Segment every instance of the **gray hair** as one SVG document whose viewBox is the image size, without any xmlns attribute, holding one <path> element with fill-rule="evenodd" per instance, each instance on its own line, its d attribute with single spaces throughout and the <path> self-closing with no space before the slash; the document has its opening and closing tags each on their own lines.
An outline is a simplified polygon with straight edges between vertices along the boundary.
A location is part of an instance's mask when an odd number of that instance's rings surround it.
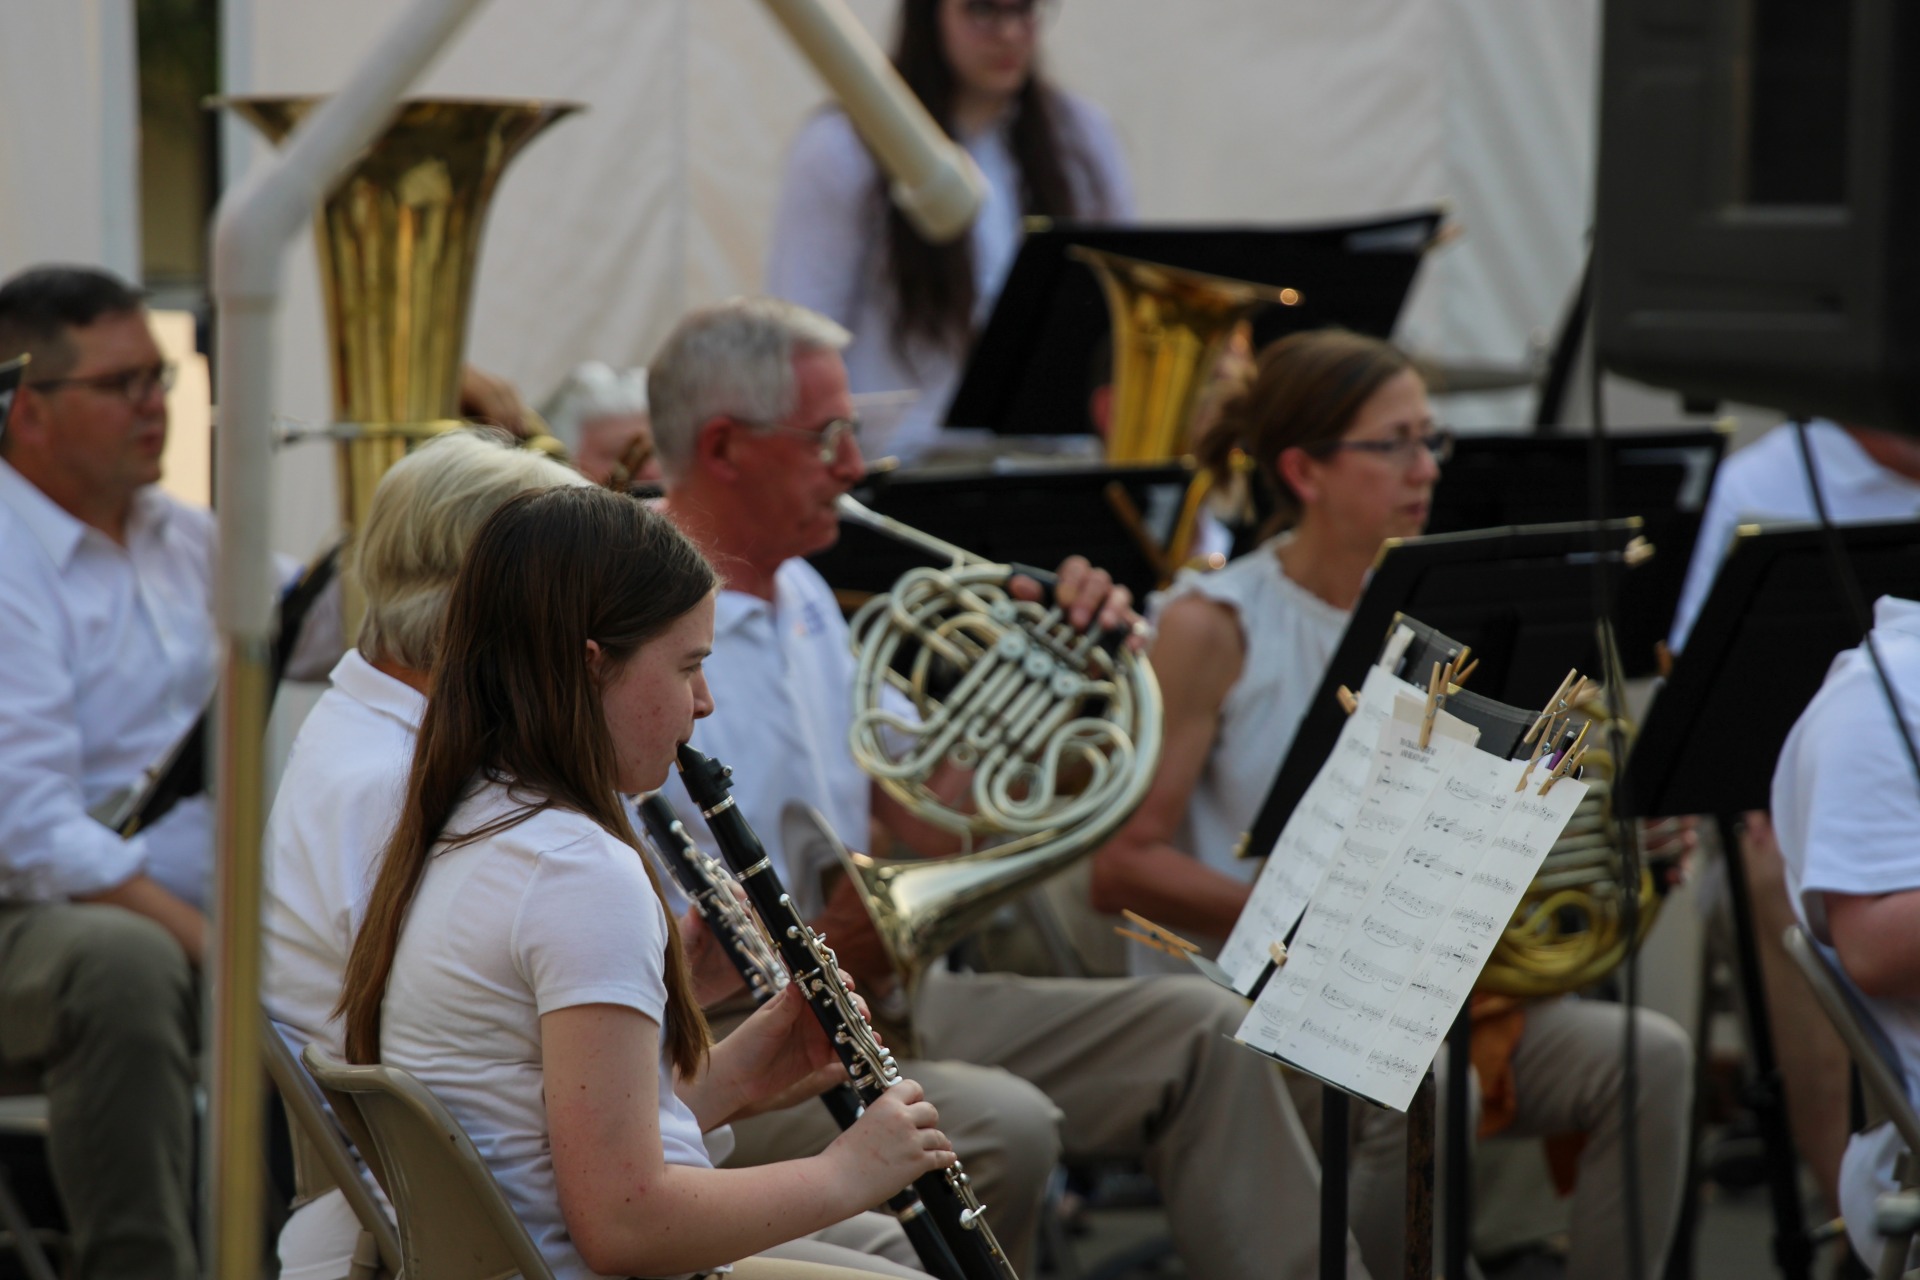
<svg viewBox="0 0 1920 1280">
<path fill-rule="evenodd" d="M 603 362 L 589 362 L 577 365 L 549 402 L 542 414 L 553 433 L 573 455 L 579 452 L 583 424 L 596 418 L 620 417 L 649 412 L 647 369 L 643 367 L 618 372 Z"/>
<path fill-rule="evenodd" d="M 797 304 L 770 297 L 744 297 L 690 313 L 675 328 L 649 366 L 649 390 L 655 447 L 669 480 L 682 478 L 691 463 L 699 427 L 714 417 L 725 416 L 752 423 L 777 423 L 792 413 L 796 401 L 792 366 L 794 354 L 811 350 L 840 351 L 852 336 L 836 322 Z"/>
<path fill-rule="evenodd" d="M 490 428 L 450 430 L 415 449 L 389 469 L 375 490 L 365 527 L 357 531 L 347 559 L 347 574 L 365 590 L 366 608 L 356 646 L 369 661 L 388 660 L 418 671 L 430 671 L 436 658 L 443 611 L 468 546 L 482 525 L 502 503 L 519 492 L 590 483 L 578 473 L 542 454 L 518 448 L 506 433 Z"/>
</svg>

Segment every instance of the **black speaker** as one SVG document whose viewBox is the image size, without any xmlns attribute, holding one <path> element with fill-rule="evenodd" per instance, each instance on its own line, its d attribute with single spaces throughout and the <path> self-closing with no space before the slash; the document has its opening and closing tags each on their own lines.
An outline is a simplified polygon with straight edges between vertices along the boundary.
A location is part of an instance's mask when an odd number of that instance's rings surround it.
<svg viewBox="0 0 1920 1280">
<path fill-rule="evenodd" d="M 1734 399 L 1920 435 L 1920 70 L 1920 5 L 1909 0 L 1606 0 L 1601 90 L 1595 277 L 1597 354 L 1605 368 L 1703 400 Z"/>
</svg>

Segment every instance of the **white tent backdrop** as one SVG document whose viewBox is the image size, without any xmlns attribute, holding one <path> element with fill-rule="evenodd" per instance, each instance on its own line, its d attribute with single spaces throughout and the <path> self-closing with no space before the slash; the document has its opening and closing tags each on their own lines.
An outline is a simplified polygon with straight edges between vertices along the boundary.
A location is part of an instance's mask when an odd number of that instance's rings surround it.
<svg viewBox="0 0 1920 1280">
<path fill-rule="evenodd" d="M 1147 219 L 1288 221 L 1367 215 L 1446 199 L 1467 233 L 1430 261 L 1401 334 L 1416 348 L 1445 357 L 1514 362 L 1557 321 L 1579 269 L 1589 206 L 1598 0 L 1519 6 L 1508 0 L 1067 0 L 1044 41 L 1053 75 L 1108 108 L 1125 143 Z M 489 0 L 419 87 L 425 93 L 574 99 L 589 108 L 534 142 L 507 173 L 492 213 L 472 321 L 471 358 L 515 380 L 537 402 L 577 360 L 641 363 L 685 307 L 756 288 L 783 147 L 826 91 L 755 0 Z M 128 0 L 0 0 L 11 32 L 0 58 L 0 271 L 48 258 L 91 260 L 136 272 Z M 323 92 L 334 88 L 395 17 L 396 0 L 225 0 L 224 59 L 230 92 Z M 280 411 L 293 422 L 321 423 L 329 410 L 311 246 L 292 250 L 279 372 Z M 328 450 L 304 444 L 280 458 L 277 547 L 307 554 L 333 520 Z M 895 0 L 852 0 L 856 11 L 885 40 Z M 234 147 L 228 171 L 240 172 L 264 147 Z M 1482 412 L 1511 421 L 1527 408 L 1518 400 Z"/>
</svg>

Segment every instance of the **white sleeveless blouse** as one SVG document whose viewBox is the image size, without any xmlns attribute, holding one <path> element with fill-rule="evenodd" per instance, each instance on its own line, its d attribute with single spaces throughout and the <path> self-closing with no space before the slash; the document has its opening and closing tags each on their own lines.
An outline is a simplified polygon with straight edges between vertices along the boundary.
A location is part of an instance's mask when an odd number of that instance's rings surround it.
<svg viewBox="0 0 1920 1280">
<path fill-rule="evenodd" d="M 1242 671 L 1223 699 L 1217 731 L 1174 844 L 1209 866 L 1250 884 L 1262 864 L 1233 856 L 1240 837 L 1254 820 L 1351 616 L 1288 579 L 1275 552 L 1277 543 L 1268 542 L 1213 573 L 1182 572 L 1168 590 L 1149 601 L 1155 617 L 1172 601 L 1193 593 L 1224 604 L 1235 613 L 1245 649 Z M 1185 971 L 1186 965 L 1132 943 L 1130 965 L 1134 973 Z M 1225 939 L 1194 937 L 1212 955 Z"/>
</svg>

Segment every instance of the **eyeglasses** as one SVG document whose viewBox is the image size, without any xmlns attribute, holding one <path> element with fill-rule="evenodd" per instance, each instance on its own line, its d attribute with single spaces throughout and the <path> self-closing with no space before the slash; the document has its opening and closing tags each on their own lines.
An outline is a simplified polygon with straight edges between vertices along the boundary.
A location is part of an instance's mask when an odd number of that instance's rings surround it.
<svg viewBox="0 0 1920 1280">
<path fill-rule="evenodd" d="M 1437 464 L 1445 464 L 1452 456 L 1455 438 L 1451 431 L 1439 429 L 1418 436 L 1408 435 L 1388 439 L 1342 440 L 1326 442 L 1306 448 L 1308 453 L 1323 457 L 1342 450 L 1362 451 L 1397 462 L 1403 466 L 1411 466 L 1416 458 L 1415 448 L 1424 448 Z"/>
<path fill-rule="evenodd" d="M 860 421 L 849 418 L 835 418 L 816 430 L 759 422 L 749 424 L 769 434 L 780 434 L 808 440 L 817 444 L 819 461 L 831 467 L 841 456 L 843 442 L 852 441 L 857 447 Z"/>
<path fill-rule="evenodd" d="M 177 374 L 177 365 L 169 360 L 156 363 L 102 374 L 26 381 L 25 386 L 44 392 L 70 386 L 82 387 L 107 395 L 116 396 L 134 404 L 142 403 L 157 389 L 164 393 L 174 386 Z"/>
<path fill-rule="evenodd" d="M 1055 0 L 963 0 L 961 7 L 963 15 L 970 26 L 978 32 L 989 33 L 997 31 L 1003 23 L 1009 21 L 1030 26 L 1041 25 L 1050 19 L 1056 7 Z"/>
</svg>

